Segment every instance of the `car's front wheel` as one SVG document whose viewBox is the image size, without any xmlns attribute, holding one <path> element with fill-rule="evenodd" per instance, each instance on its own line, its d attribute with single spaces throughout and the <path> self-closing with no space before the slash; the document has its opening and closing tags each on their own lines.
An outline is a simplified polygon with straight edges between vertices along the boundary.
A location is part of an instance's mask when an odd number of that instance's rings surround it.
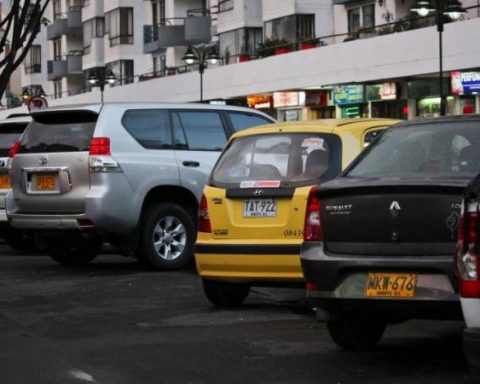
<svg viewBox="0 0 480 384">
<path fill-rule="evenodd" d="M 85 238 L 79 235 L 67 235 L 60 237 L 52 237 L 47 239 L 47 251 L 52 259 L 60 264 L 80 266 L 90 263 L 100 252 L 102 248 L 102 240 L 95 238 Z"/>
<path fill-rule="evenodd" d="M 192 261 L 193 257 L 193 246 L 195 239 L 195 227 L 191 215 L 182 207 L 173 203 L 159 203 L 147 208 L 143 218 L 138 255 L 139 259 L 150 268 L 162 270 L 173 270 L 182 268 Z"/>
<path fill-rule="evenodd" d="M 340 315 L 333 320 L 327 322 L 327 328 L 332 339 L 337 345 L 346 350 L 355 351 L 369 350 L 375 347 L 380 340 L 386 328 L 386 321 L 377 314 L 373 313 L 359 312 L 348 312 Z"/>
<path fill-rule="evenodd" d="M 218 307 L 233 307 L 238 306 L 244 302 L 248 295 L 250 290 L 250 285 L 231 283 L 213 280 L 203 279 L 203 289 L 206 296 L 211 303 Z"/>
</svg>

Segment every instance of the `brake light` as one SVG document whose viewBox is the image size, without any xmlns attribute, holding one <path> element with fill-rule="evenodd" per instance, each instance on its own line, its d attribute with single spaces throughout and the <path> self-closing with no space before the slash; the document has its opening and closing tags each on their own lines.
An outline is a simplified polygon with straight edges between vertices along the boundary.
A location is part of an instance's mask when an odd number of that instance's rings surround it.
<svg viewBox="0 0 480 384">
<path fill-rule="evenodd" d="M 457 245 L 455 253 L 455 260 L 456 272 L 460 282 L 460 293 L 462 297 L 471 298 L 480 297 L 479 262 L 480 260 L 478 247 L 476 244 L 477 239 L 478 221 L 478 212 L 469 212 L 467 208 L 460 221 Z"/>
<path fill-rule="evenodd" d="M 205 196 L 206 195 L 202 195 L 201 201 L 198 214 L 198 231 L 201 232 L 210 233 L 212 232 L 211 228 L 211 224 L 208 209 L 207 200 Z"/>
<path fill-rule="evenodd" d="M 317 196 L 317 188 L 313 186 L 310 190 L 306 208 L 304 230 L 304 241 L 323 241 L 323 229 L 321 224 L 320 213 L 320 201 Z"/>
<path fill-rule="evenodd" d="M 95 137 L 91 139 L 90 146 L 90 155 L 104 155 L 108 156 L 111 155 L 110 148 L 110 139 L 106 137 Z"/>
<path fill-rule="evenodd" d="M 20 141 L 16 141 L 12 146 L 10 149 L 8 153 L 8 157 L 11 159 L 14 158 L 17 153 L 18 153 L 21 143 Z"/>
</svg>

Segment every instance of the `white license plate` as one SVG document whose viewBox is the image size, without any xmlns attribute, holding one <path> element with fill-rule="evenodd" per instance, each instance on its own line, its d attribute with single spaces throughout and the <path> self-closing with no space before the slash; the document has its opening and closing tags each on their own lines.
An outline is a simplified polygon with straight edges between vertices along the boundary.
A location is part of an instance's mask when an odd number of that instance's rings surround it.
<svg viewBox="0 0 480 384">
<path fill-rule="evenodd" d="M 277 201 L 274 199 L 245 199 L 244 204 L 244 217 L 275 217 L 277 212 Z"/>
</svg>

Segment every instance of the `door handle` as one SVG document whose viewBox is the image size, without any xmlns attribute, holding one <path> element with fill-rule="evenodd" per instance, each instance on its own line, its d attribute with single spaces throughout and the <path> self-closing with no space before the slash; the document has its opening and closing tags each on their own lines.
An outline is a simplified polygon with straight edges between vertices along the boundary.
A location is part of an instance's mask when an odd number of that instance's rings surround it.
<svg viewBox="0 0 480 384">
<path fill-rule="evenodd" d="M 199 167 L 200 165 L 200 163 L 196 161 L 183 161 L 182 164 L 187 167 Z"/>
</svg>

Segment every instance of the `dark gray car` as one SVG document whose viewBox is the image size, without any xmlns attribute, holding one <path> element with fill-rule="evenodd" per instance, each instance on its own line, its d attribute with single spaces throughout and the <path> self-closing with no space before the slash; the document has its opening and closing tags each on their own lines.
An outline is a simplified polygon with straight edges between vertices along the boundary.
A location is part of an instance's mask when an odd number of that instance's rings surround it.
<svg viewBox="0 0 480 384">
<path fill-rule="evenodd" d="M 53 259 L 61 263 L 74 264 L 87 263 L 97 255 L 105 241 L 127 252 L 134 251 L 145 265 L 160 269 L 174 269 L 182 267 L 190 261 L 196 232 L 196 213 L 202 190 L 211 169 L 228 137 L 237 130 L 273 122 L 272 118 L 260 112 L 245 108 L 199 104 L 159 104 L 119 103 L 115 104 L 70 106 L 36 111 L 32 113 L 33 120 L 17 146 L 11 164 L 12 189 L 6 199 L 8 219 L 14 228 L 38 231 L 47 238 L 48 250 Z"/>
</svg>

